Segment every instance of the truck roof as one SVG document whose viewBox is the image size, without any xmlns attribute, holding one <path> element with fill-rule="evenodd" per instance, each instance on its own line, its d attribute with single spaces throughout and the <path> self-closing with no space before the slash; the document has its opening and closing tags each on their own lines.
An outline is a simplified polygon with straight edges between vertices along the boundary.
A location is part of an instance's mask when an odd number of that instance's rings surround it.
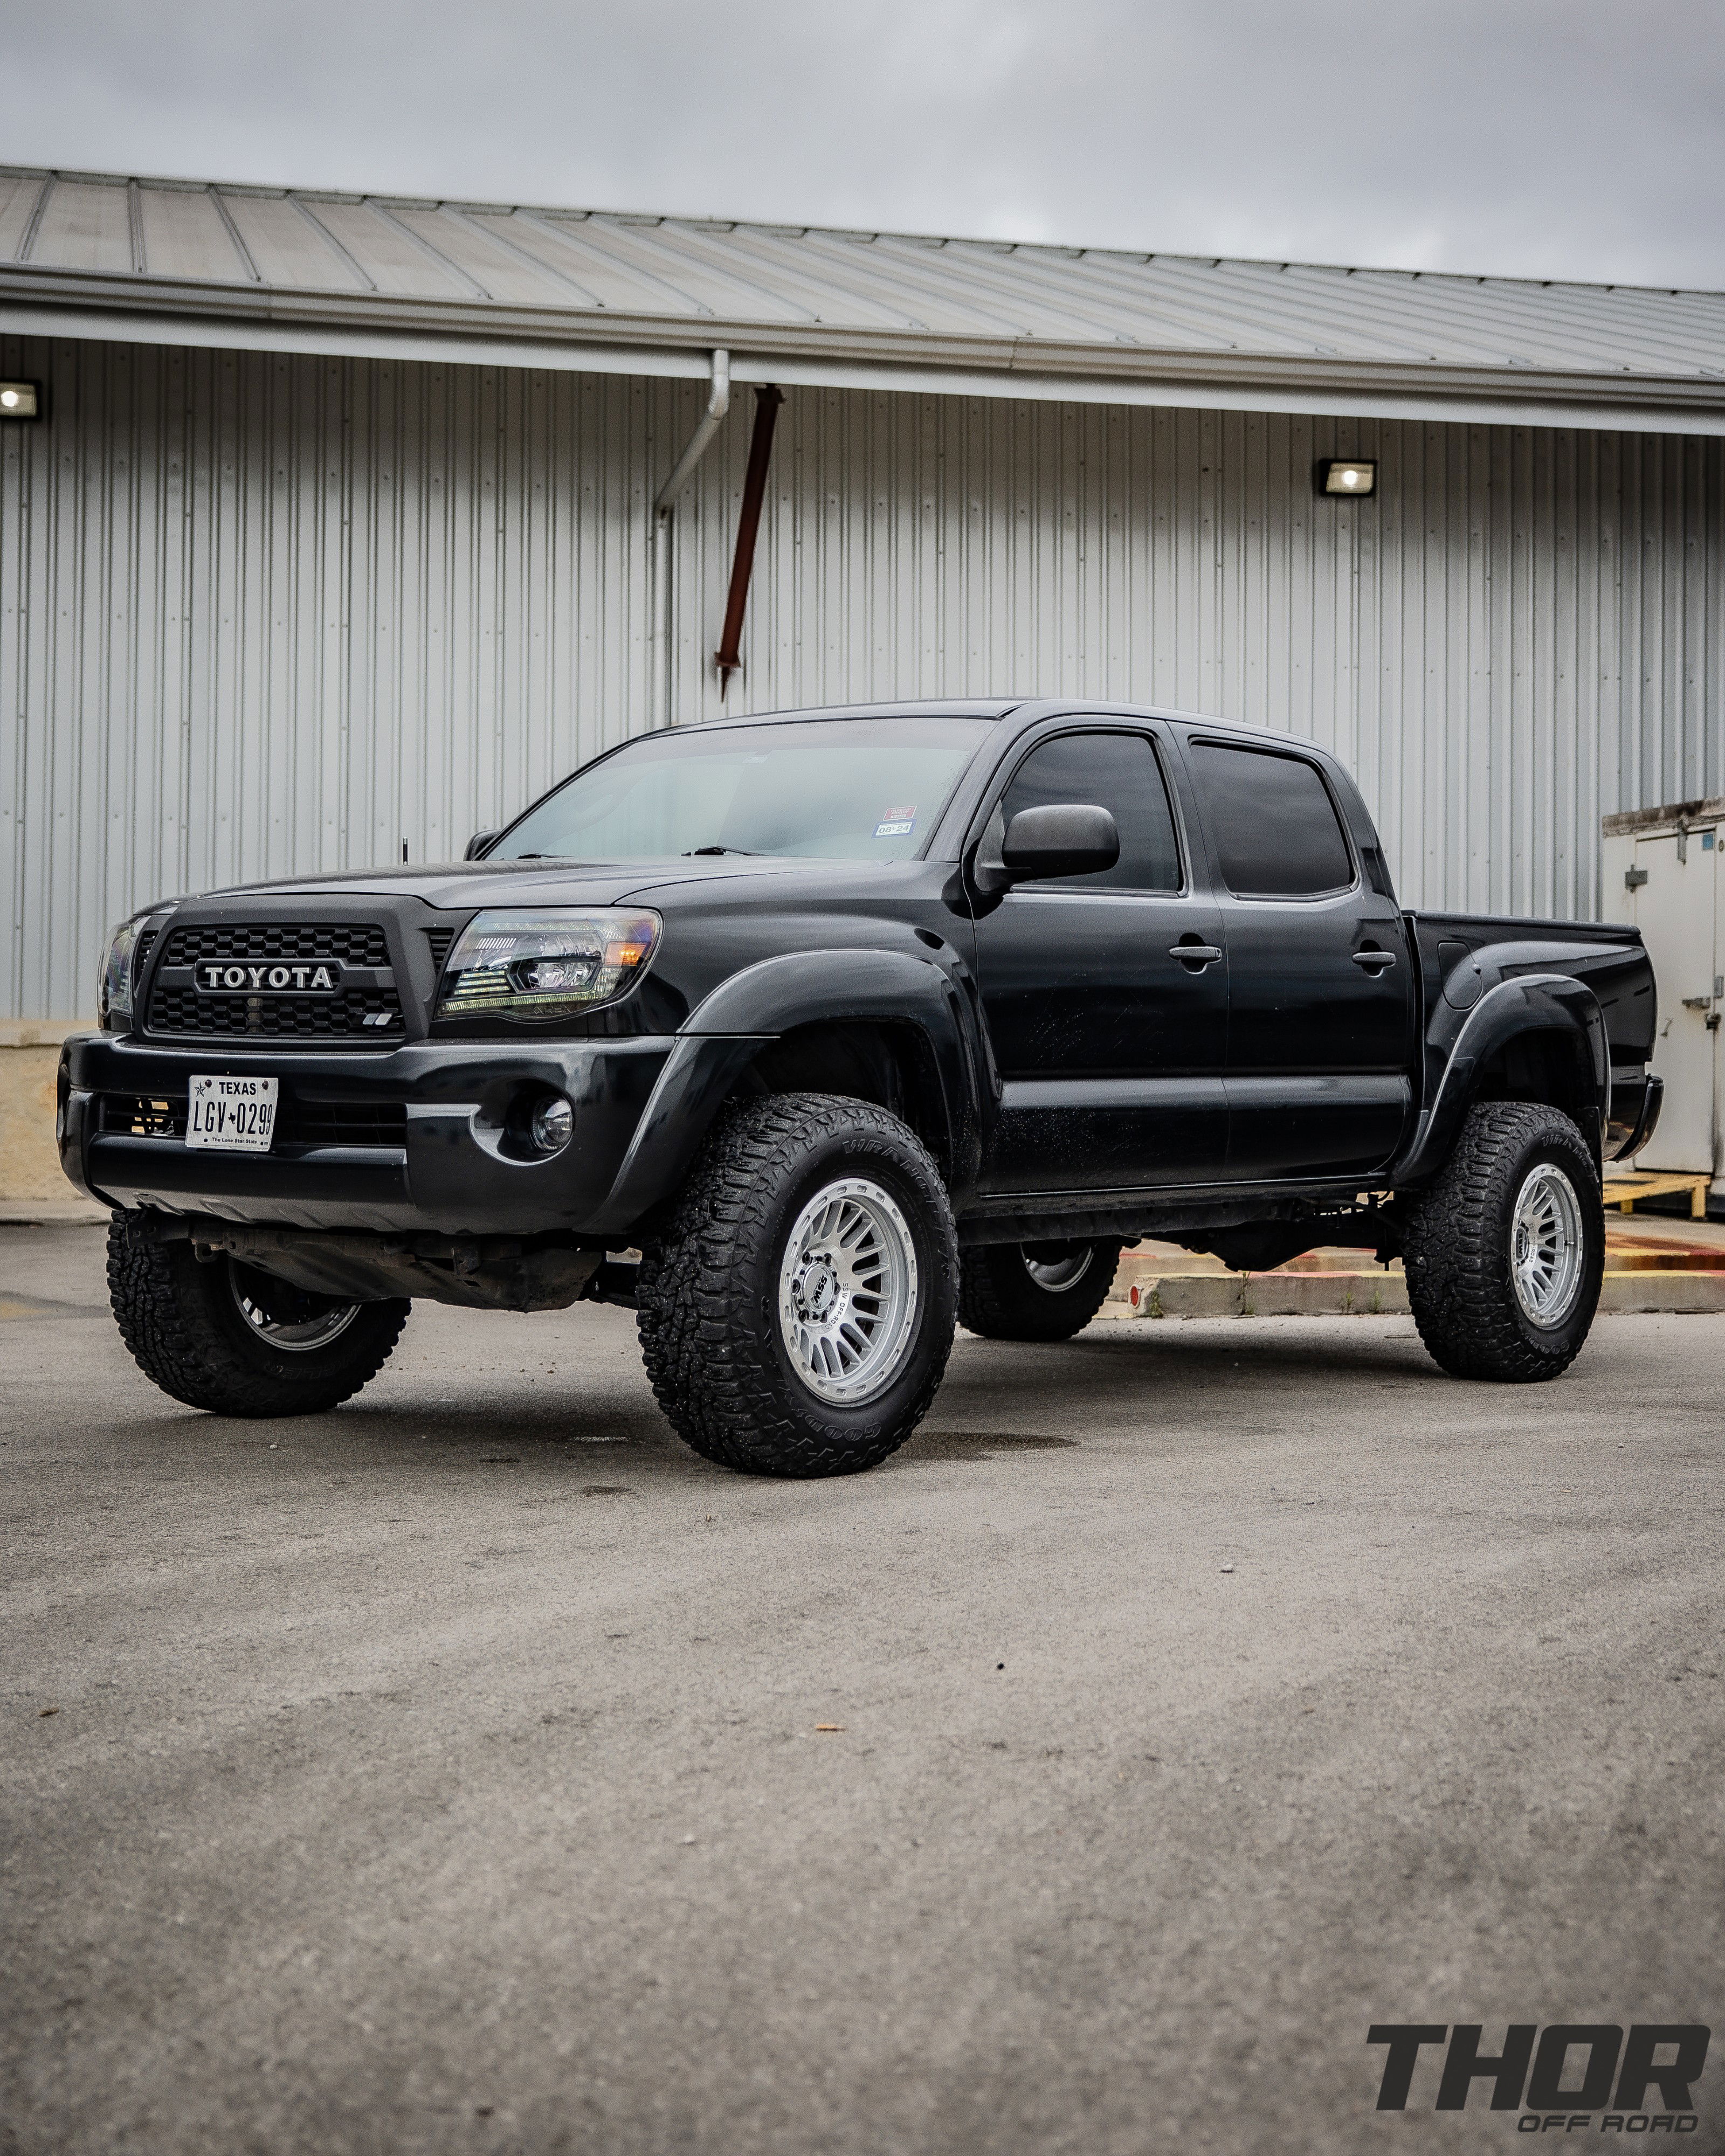
<svg viewBox="0 0 1725 2156">
<path fill-rule="evenodd" d="M 932 698 L 800 707 L 725 716 L 655 731 L 686 732 L 816 720 L 863 720 L 884 717 L 963 716 L 999 721 L 1015 712 L 1029 717 L 1066 712 L 1168 720 L 1253 733 L 1281 743 L 1297 737 L 1301 747 L 1329 754 L 1322 743 L 1248 721 L 1164 706 L 1076 696 L 1020 696 L 1004 698 Z"/>
</svg>

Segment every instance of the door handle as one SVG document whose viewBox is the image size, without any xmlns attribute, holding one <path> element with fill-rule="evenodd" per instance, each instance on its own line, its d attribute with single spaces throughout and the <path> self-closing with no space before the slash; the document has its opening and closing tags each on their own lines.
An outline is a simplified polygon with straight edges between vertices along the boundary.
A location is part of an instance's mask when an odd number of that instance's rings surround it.
<svg viewBox="0 0 1725 2156">
<path fill-rule="evenodd" d="M 1387 969 L 1396 963 L 1395 955 L 1391 952 L 1378 949 L 1361 949 L 1352 953 L 1353 963 L 1368 968 Z"/>
<path fill-rule="evenodd" d="M 1220 947 L 1194 942 L 1178 943 L 1169 948 L 1169 955 L 1185 963 L 1202 967 L 1220 960 L 1224 954 Z"/>
</svg>

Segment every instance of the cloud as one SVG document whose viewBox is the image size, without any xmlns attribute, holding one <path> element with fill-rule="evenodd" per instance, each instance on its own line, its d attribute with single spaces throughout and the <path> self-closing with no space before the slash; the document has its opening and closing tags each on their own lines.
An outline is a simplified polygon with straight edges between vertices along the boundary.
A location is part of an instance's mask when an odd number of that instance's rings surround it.
<svg viewBox="0 0 1725 2156">
<path fill-rule="evenodd" d="M 1725 288 L 1725 17 L 1713 0 L 1315 0 L 1306 3 L 1008 0 L 745 0 L 720 11 L 680 0 L 568 6 L 537 0 L 257 0 L 68 1 L 30 13 L 13 3 L 0 110 L 13 161 L 419 194 L 620 208 L 1191 252 Z"/>
</svg>

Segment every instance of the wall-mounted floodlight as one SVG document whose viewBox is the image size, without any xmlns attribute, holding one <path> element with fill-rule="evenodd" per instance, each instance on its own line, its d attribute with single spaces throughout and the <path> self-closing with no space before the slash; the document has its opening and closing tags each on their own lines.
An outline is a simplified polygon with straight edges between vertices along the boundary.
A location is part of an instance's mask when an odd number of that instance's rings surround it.
<svg viewBox="0 0 1725 2156">
<path fill-rule="evenodd" d="M 1320 490 L 1327 495 L 1364 496 L 1375 494 L 1377 466 L 1376 459 L 1332 459 L 1322 461 L 1319 468 Z"/>
<path fill-rule="evenodd" d="M 33 419 L 40 415 L 40 402 L 39 384 L 21 381 L 0 381 L 0 419 Z"/>
</svg>

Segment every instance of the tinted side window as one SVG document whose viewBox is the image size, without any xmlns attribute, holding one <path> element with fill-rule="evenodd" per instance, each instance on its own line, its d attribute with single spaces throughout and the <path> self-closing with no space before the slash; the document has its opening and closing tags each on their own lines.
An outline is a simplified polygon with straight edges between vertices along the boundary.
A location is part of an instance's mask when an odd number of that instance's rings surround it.
<svg viewBox="0 0 1725 2156">
<path fill-rule="evenodd" d="M 1182 886 L 1178 849 L 1168 793 L 1155 752 L 1145 737 L 1126 732 L 1096 732 L 1060 736 L 1036 747 L 1015 774 L 1001 803 L 1006 824 L 1022 809 L 1046 805 L 1077 803 L 1104 806 L 1114 814 L 1122 844 L 1119 860 L 1111 870 L 1089 875 L 1050 880 L 1032 886 L 1038 890 L 1108 888 L 1173 892 Z"/>
<path fill-rule="evenodd" d="M 1207 808 L 1224 881 L 1235 896 L 1260 897 L 1301 897 L 1347 889 L 1355 880 L 1352 858 L 1330 794 L 1317 768 L 1297 757 L 1197 742 L 1190 751 Z"/>
</svg>

